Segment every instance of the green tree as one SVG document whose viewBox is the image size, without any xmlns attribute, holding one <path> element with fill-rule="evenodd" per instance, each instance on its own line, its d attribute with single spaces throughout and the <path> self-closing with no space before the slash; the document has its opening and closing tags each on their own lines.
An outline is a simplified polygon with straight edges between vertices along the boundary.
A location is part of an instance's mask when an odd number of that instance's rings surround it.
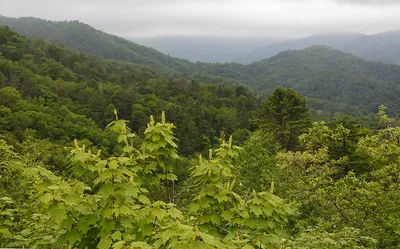
<svg viewBox="0 0 400 249">
<path fill-rule="evenodd" d="M 309 116 L 308 108 L 305 97 L 301 96 L 294 89 L 286 89 L 278 86 L 263 102 L 261 111 L 262 123 L 262 127 L 267 131 L 273 132 L 284 150 L 295 150 L 298 143 L 298 136 L 304 132 L 309 125 L 308 114 Z"/>
</svg>

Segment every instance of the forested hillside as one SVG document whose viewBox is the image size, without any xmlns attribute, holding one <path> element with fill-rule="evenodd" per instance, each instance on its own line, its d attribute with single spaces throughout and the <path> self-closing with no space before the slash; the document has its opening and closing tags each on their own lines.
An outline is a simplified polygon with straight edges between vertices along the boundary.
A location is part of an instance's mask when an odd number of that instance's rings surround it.
<svg viewBox="0 0 400 249">
<path fill-rule="evenodd" d="M 54 22 L 32 17 L 16 18 L 11 18 L 0 16 L 0 25 L 5 25 L 11 27 L 19 33 L 31 37 L 41 38 L 48 41 L 62 44 L 70 48 L 75 49 L 81 52 L 97 55 L 107 59 L 113 59 L 123 61 L 127 61 L 147 67 L 146 71 L 151 71 L 164 76 L 174 76 L 191 75 L 195 70 L 195 64 L 189 62 L 189 61 L 168 56 L 161 53 L 154 49 L 142 46 L 122 38 L 105 33 L 79 21 Z"/>
<path fill-rule="evenodd" d="M 15 248 L 183 249 L 190 248 L 219 249 L 313 248 L 356 249 L 398 248 L 400 225 L 400 166 L 400 121 L 388 115 L 383 105 L 377 106 L 382 94 L 390 99 L 390 108 L 396 107 L 397 79 L 398 67 L 368 62 L 324 47 L 314 47 L 303 51 L 283 53 L 271 59 L 250 65 L 226 64 L 213 67 L 205 64 L 213 74 L 206 81 L 162 76 L 156 72 L 157 67 L 124 61 L 108 60 L 38 39 L 21 36 L 9 28 L 0 26 L 0 247 Z M 315 90 L 312 94 L 327 97 L 327 103 L 365 106 L 369 114 L 378 112 L 375 131 L 364 127 L 356 117 L 342 116 L 313 123 L 306 98 L 293 89 L 283 87 L 293 83 L 292 79 L 301 82 L 296 87 L 305 91 L 301 84 Z M 268 96 L 262 96 L 241 85 L 223 85 L 217 76 L 239 79 L 249 78 L 249 84 L 258 87 L 258 81 L 271 84 Z M 334 91 L 331 97 L 313 80 L 317 75 L 329 91 Z M 351 100 L 368 89 L 371 104 L 360 98 Z"/>
<path fill-rule="evenodd" d="M 131 128 L 136 132 L 145 130 L 149 114 L 159 114 L 163 109 L 168 114 L 170 119 L 180 127 L 177 131 L 181 152 L 185 154 L 202 151 L 216 144 L 218 139 L 223 132 L 227 135 L 237 133 L 243 140 L 254 127 L 251 121 L 257 116 L 256 112 L 260 105 L 260 99 L 251 91 L 242 86 L 226 86 L 214 84 L 203 84 L 193 81 L 187 81 L 181 78 L 165 78 L 153 76 L 145 71 L 146 67 L 139 67 L 135 64 L 116 61 L 108 61 L 36 39 L 27 39 L 5 27 L 1 27 L 1 39 L 0 84 L 5 87 L 1 89 L 1 102 L 4 106 L 3 110 L 5 131 L 9 130 L 22 132 L 28 128 L 36 132 L 39 137 L 57 139 L 86 138 L 95 143 L 101 142 L 102 138 L 98 133 L 99 127 L 103 128 L 113 119 L 112 110 L 117 107 L 121 118 L 131 120 Z M 196 143 L 192 140 L 188 143 L 188 138 L 196 138 Z"/>
<path fill-rule="evenodd" d="M 104 33 L 77 21 L 71 22 L 52 22 L 34 18 L 2 18 L 1 20 L 17 30 L 30 36 L 38 36 L 51 41 L 56 41 L 65 45 L 106 58 L 131 62 L 135 68 L 146 72 L 150 72 L 154 75 L 169 78 L 176 78 L 181 77 L 198 82 L 238 85 L 242 84 L 248 87 L 257 89 L 260 93 L 265 94 L 271 93 L 274 88 L 279 85 L 295 89 L 306 96 L 313 112 L 318 113 L 320 118 L 330 118 L 338 114 L 349 113 L 370 121 L 380 103 L 387 106 L 391 115 L 400 112 L 399 86 L 400 66 L 371 62 L 326 47 L 316 46 L 299 51 L 287 51 L 279 54 L 267 60 L 263 60 L 249 65 L 244 65 L 236 63 L 195 63 L 167 56 L 152 49 L 137 45 L 129 41 Z M 322 36 L 322 38 L 314 38 L 345 46 L 343 39 Z M 347 41 L 355 39 L 360 35 L 357 34 L 347 34 Z"/>
<path fill-rule="evenodd" d="M 246 80 L 249 86 L 264 92 L 270 92 L 278 85 L 295 89 L 309 98 L 308 102 L 314 109 L 326 112 L 350 112 L 356 115 L 367 115 L 377 109 L 380 104 L 387 105 L 395 113 L 400 112 L 400 66 L 371 62 L 327 47 L 315 46 L 300 51 L 289 51 L 281 53 L 271 58 L 248 65 L 244 73 L 238 76 L 238 80 Z"/>
<path fill-rule="evenodd" d="M 394 30 L 386 32 L 370 35 L 366 35 L 358 33 L 316 34 L 305 38 L 290 40 L 284 42 L 272 44 L 268 44 L 244 55 L 239 58 L 235 61 L 247 64 L 272 57 L 284 51 L 297 49 L 303 49 L 315 45 L 326 46 L 334 48 L 344 52 L 350 53 L 354 55 L 368 60 L 393 64 L 400 64 L 399 56 L 400 54 L 400 30 Z"/>
</svg>

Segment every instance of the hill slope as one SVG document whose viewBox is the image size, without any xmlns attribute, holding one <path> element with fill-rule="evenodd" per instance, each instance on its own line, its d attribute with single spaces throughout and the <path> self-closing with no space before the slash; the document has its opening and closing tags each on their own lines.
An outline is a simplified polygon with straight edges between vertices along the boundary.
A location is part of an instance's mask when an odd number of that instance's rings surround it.
<svg viewBox="0 0 400 249">
<path fill-rule="evenodd" d="M 244 80 L 251 86 L 257 89 L 265 92 L 269 92 L 278 85 L 293 88 L 308 97 L 309 104 L 314 108 L 333 112 L 338 111 L 343 112 L 347 112 L 351 111 L 355 112 L 368 113 L 376 112 L 378 105 L 383 104 L 390 106 L 396 112 L 400 111 L 400 66 L 367 61 L 363 59 L 327 47 L 319 46 L 315 46 L 298 51 L 289 51 L 283 52 L 267 60 L 263 60 L 246 66 L 239 79 Z"/>
<path fill-rule="evenodd" d="M 187 154 L 203 151 L 218 144 L 221 134 L 235 134 L 237 141 L 244 140 L 250 131 L 255 127 L 250 121 L 256 117 L 260 99 L 245 87 L 225 86 L 218 84 L 202 84 L 178 78 L 155 77 L 140 69 L 141 65 L 120 61 L 110 61 L 35 38 L 26 38 L 13 31 L 8 27 L 0 26 L 0 137 L 19 134 L 14 140 L 18 140 L 30 132 L 40 138 L 46 138 L 68 142 L 73 138 L 86 139 L 93 143 L 108 142 L 101 132 L 100 127 L 104 128 L 113 119 L 113 110 L 117 109 L 119 118 L 131 121 L 129 125 L 133 131 L 141 133 L 146 129 L 150 114 L 159 119 L 164 110 L 169 120 L 178 126 L 176 132 L 180 152 Z"/>
<path fill-rule="evenodd" d="M 94 54 L 107 59 L 113 59 L 132 62 L 138 64 L 147 65 L 160 71 L 164 71 L 169 75 L 188 75 L 194 72 L 195 65 L 186 60 L 170 57 L 154 49 L 140 45 L 119 37 L 105 33 L 79 21 L 72 21 L 56 22 L 30 17 L 12 18 L 0 16 L 0 25 L 5 25 L 10 27 L 19 33 L 31 37 L 37 37 L 52 42 L 64 44 L 66 46 L 84 53 Z"/>
<path fill-rule="evenodd" d="M 300 51 L 287 51 L 279 54 L 267 60 L 263 60 L 249 65 L 244 65 L 236 63 L 213 64 L 207 63 L 193 63 L 171 57 L 165 56 L 158 52 L 152 57 L 145 57 L 149 60 L 137 61 L 134 56 L 132 60 L 137 62 L 131 66 L 144 71 L 148 71 L 154 74 L 169 77 L 184 77 L 188 79 L 194 79 L 199 82 L 211 82 L 220 84 L 227 83 L 238 83 L 242 82 L 249 86 L 254 87 L 262 93 L 269 93 L 278 85 L 294 88 L 306 96 L 312 108 L 332 115 L 337 112 L 353 112 L 359 115 L 371 115 L 375 113 L 379 104 L 386 104 L 392 112 L 400 111 L 399 105 L 400 101 L 399 97 L 400 66 L 387 65 L 380 63 L 369 62 L 354 56 L 325 47 L 317 46 Z M 72 32 L 78 36 L 75 40 L 83 40 L 87 42 L 85 47 L 96 47 L 100 40 L 91 35 L 100 33 L 100 37 L 106 40 L 113 39 L 121 40 L 125 44 L 131 44 L 130 42 L 117 37 L 105 34 L 79 22 L 57 23 L 49 25 L 56 28 L 54 32 L 50 29 L 43 29 L 47 36 L 53 37 L 52 33 L 57 32 L 62 33 L 56 37 L 69 37 L 65 35 Z M 124 48 L 109 45 L 110 54 L 104 55 L 103 51 L 94 51 L 101 56 L 109 56 L 117 60 L 120 54 L 123 54 Z M 38 23 L 32 26 L 22 28 L 33 33 L 41 27 Z M 76 28 L 89 27 L 94 32 L 75 32 L 74 26 L 79 26 Z M 170 58 L 171 66 L 165 65 L 157 58 Z M 66 44 L 73 43 L 73 39 L 64 42 L 61 38 L 60 43 Z M 61 27 L 69 26 L 66 31 Z M 147 61 L 157 61 L 152 64 Z M 174 62 L 183 62 L 180 65 Z"/>
<path fill-rule="evenodd" d="M 341 50 L 342 49 L 346 48 L 349 44 L 363 36 L 362 34 L 354 33 L 340 33 L 336 34 L 322 34 L 314 35 L 300 39 L 289 40 L 281 43 L 277 43 L 264 46 L 242 56 L 236 59 L 236 61 L 246 64 L 252 63 L 260 60 L 269 58 L 281 52 L 288 50 L 294 50 L 303 49 L 315 45 L 323 45 Z"/>
<path fill-rule="evenodd" d="M 263 59 L 268 58 L 286 50 L 301 49 L 314 45 L 322 45 L 334 48 L 370 60 L 380 62 L 396 64 L 400 64 L 400 31 L 392 31 L 373 35 L 351 34 L 329 34 L 315 35 L 301 39 L 291 40 L 281 43 L 268 45 L 253 51 L 237 59 L 236 61 L 247 64 Z"/>
</svg>

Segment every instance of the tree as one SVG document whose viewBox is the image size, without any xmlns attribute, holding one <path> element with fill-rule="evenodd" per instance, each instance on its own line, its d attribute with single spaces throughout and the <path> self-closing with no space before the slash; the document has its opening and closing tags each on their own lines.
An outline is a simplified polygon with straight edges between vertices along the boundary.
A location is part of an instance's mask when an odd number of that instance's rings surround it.
<svg viewBox="0 0 400 249">
<path fill-rule="evenodd" d="M 298 136 L 303 133 L 310 123 L 308 117 L 309 113 L 305 98 L 292 89 L 286 89 L 281 87 L 277 87 L 272 94 L 270 94 L 262 104 L 261 114 L 264 130 L 272 132 L 275 134 L 277 140 L 281 145 L 283 149 L 290 150 L 295 150 L 298 143 Z"/>
</svg>

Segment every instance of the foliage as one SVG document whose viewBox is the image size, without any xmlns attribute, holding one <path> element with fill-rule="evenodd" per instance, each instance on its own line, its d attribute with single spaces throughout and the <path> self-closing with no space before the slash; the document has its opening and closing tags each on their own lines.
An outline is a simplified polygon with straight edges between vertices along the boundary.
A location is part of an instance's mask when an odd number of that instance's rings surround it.
<svg viewBox="0 0 400 249">
<path fill-rule="evenodd" d="M 258 94 L 245 87 L 210 83 L 214 78 L 197 81 L 174 77 L 164 78 L 157 75 L 168 75 L 171 69 L 154 74 L 148 73 L 158 70 L 154 61 L 138 65 L 128 62 L 108 61 L 34 38 L 24 38 L 6 27 L 0 27 L 0 247 L 60 248 L 330 248 L 398 248 L 399 242 L 400 125 L 398 119 L 386 114 L 384 105 L 379 108 L 380 130 L 370 131 L 352 116 L 335 115 L 332 120 L 316 122 L 310 127 L 305 98 L 291 89 L 278 88 L 262 102 Z M 267 72 L 284 63 L 290 70 L 283 70 L 287 82 L 297 78 L 302 85 L 304 81 L 293 68 L 299 63 L 308 62 L 307 56 L 322 56 L 323 61 L 307 69 L 321 71 L 328 63 L 340 68 L 345 80 L 354 70 L 346 70 L 335 53 L 322 48 L 313 48 L 306 51 L 284 53 L 270 60 Z M 397 69 L 369 64 L 362 61 L 352 61 L 368 72 L 365 81 L 375 91 L 382 82 L 390 82 Z M 243 66 L 238 64 L 209 65 L 197 63 L 199 71 L 236 78 L 244 77 Z M 339 85 L 332 81 L 336 89 L 325 104 L 348 101 L 336 92 Z M 262 63 L 247 66 L 259 72 L 254 77 L 265 74 Z M 269 74 L 266 81 L 280 82 L 280 78 Z M 377 98 L 364 106 L 366 110 L 377 103 Z M 370 75 L 379 75 L 379 79 L 370 84 Z M 355 108 L 363 101 L 355 100 Z M 166 122 L 166 113 L 173 123 Z M 309 99 L 315 105 L 317 97 Z M 198 160 L 193 155 L 201 153 Z M 73 148 L 64 149 L 73 143 Z"/>
<path fill-rule="evenodd" d="M 264 119 L 260 122 L 266 122 L 263 125 L 267 130 L 273 133 L 283 149 L 290 150 L 296 149 L 297 143 L 297 138 L 307 127 L 309 122 L 308 119 L 308 107 L 305 98 L 292 89 L 285 89 L 281 87 L 277 87 L 273 92 L 262 104 L 261 115 Z"/>
<path fill-rule="evenodd" d="M 358 231 L 360 238 L 366 239 L 372 243 L 376 239 L 378 248 L 397 248 L 398 242 L 398 210 L 393 208 L 398 205 L 398 181 L 400 146 L 398 138 L 398 127 L 389 126 L 372 135 L 364 135 L 354 144 L 355 148 L 338 158 L 330 151 L 337 149 L 332 144 L 344 142 L 337 139 L 351 132 L 340 124 L 333 130 L 329 129 L 323 122 L 313 124 L 308 134 L 303 135 L 301 139 L 306 145 L 307 150 L 303 152 L 295 152 L 279 153 L 278 162 L 285 170 L 282 180 L 283 186 L 281 194 L 299 203 L 301 226 L 306 228 L 321 223 L 321 217 L 324 224 L 329 224 L 334 228 L 338 229 L 338 233 L 346 234 L 346 230 Z M 367 248 L 374 244 L 364 241 L 347 238 L 358 246 L 363 246 Z M 381 106 L 380 111 L 380 117 L 386 124 L 393 123 L 394 119 L 388 118 Z M 365 159 L 354 164 L 354 153 Z M 359 164 L 362 168 L 351 168 Z M 299 232 L 300 239 L 305 235 Z M 343 168 L 347 169 L 343 175 Z M 350 232 L 346 235 L 352 236 Z"/>
<path fill-rule="evenodd" d="M 108 61 L 36 39 L 27 39 L 5 27 L 1 27 L 0 32 L 3 37 L 0 50 L 4 56 L 0 58 L 0 72 L 5 76 L 4 81 L 0 82 L 0 123 L 3 132 L 8 131 L 14 134 L 22 133 L 27 128 L 34 130 L 36 137 L 43 139 L 47 138 L 69 142 L 75 138 L 82 140 L 86 139 L 104 150 L 108 145 L 109 135 L 104 135 L 98 127 L 103 128 L 113 120 L 112 113 L 114 108 L 118 109 L 120 118 L 132 121 L 129 127 L 140 134 L 146 129 L 147 117 L 154 113 L 159 115 L 163 109 L 177 126 L 177 144 L 181 153 L 187 155 L 203 151 L 218 145 L 218 138 L 223 134 L 230 135 L 237 134 L 241 140 L 236 141 L 244 142 L 248 133 L 256 128 L 250 121 L 256 116 L 260 101 L 256 94 L 242 86 L 224 86 L 213 84 L 201 84 L 180 78 L 168 79 L 150 75 L 145 68 L 121 61 Z M 15 47 L 22 56 L 14 58 L 3 52 L 10 46 Z M 20 136 L 14 139 L 22 140 Z"/>
<path fill-rule="evenodd" d="M 281 148 L 278 142 L 275 141 L 275 136 L 271 133 L 260 130 L 252 133 L 249 139 L 243 145 L 244 150 L 241 151 L 239 157 L 235 162 L 238 166 L 238 172 L 237 176 L 240 190 L 242 192 L 251 192 L 253 189 L 257 191 L 264 191 L 270 188 L 272 181 L 277 180 L 280 173 L 279 167 L 276 164 L 276 154 Z"/>
</svg>

